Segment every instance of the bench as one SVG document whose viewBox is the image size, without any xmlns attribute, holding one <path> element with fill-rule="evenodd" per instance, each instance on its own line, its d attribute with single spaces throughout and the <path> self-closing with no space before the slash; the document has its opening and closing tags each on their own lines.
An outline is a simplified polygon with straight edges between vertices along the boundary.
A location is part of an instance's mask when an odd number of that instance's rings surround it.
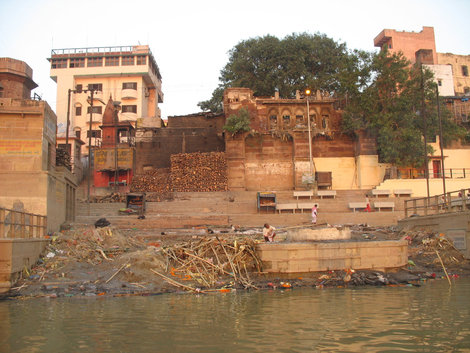
<svg viewBox="0 0 470 353">
<path fill-rule="evenodd" d="M 309 197 L 311 199 L 313 196 L 313 191 L 311 190 L 307 191 L 294 191 L 293 194 L 297 199 L 298 201 L 299 197 Z"/>
<path fill-rule="evenodd" d="M 390 190 L 386 190 L 375 189 L 371 190 L 371 192 L 372 196 L 377 197 L 382 196 L 389 197 L 391 194 Z"/>
<path fill-rule="evenodd" d="M 302 214 L 304 209 L 305 211 L 307 208 L 310 212 L 314 206 L 315 205 L 317 205 L 317 208 L 319 208 L 319 204 L 314 202 L 304 202 L 302 203 L 298 203 L 297 205 L 297 209 L 301 209 L 300 210 Z"/>
<path fill-rule="evenodd" d="M 393 210 L 394 212 L 395 204 L 394 202 L 374 202 L 374 208 L 378 209 L 379 213 L 380 212 L 382 208 L 391 208 L 392 212 Z"/>
<path fill-rule="evenodd" d="M 351 210 L 352 208 L 355 213 L 357 209 L 366 209 L 367 207 L 367 202 L 351 202 L 349 203 L 349 207 Z"/>
<path fill-rule="evenodd" d="M 288 203 L 282 204 L 282 203 L 280 204 L 276 204 L 276 210 L 278 210 L 278 213 L 281 213 L 281 211 L 286 210 L 292 210 L 294 214 L 297 207 L 297 203 Z"/>
<path fill-rule="evenodd" d="M 324 197 L 331 197 L 335 198 L 336 196 L 336 190 L 318 190 L 317 192 L 317 196 L 319 196 L 322 200 L 323 198 Z"/>
<path fill-rule="evenodd" d="M 396 197 L 405 196 L 411 197 L 412 193 L 413 193 L 411 189 L 395 189 L 393 192 Z"/>
</svg>

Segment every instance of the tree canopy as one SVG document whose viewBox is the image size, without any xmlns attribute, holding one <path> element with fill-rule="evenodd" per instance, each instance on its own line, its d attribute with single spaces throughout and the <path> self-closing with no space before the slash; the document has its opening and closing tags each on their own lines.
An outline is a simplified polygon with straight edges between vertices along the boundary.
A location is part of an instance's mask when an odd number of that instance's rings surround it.
<svg viewBox="0 0 470 353">
<path fill-rule="evenodd" d="M 413 65 L 403 57 L 401 53 L 390 54 L 386 49 L 372 56 L 366 79 L 370 84 L 359 87 L 355 90 L 350 90 L 349 100 L 343 115 L 342 126 L 344 132 L 354 132 L 360 130 L 366 130 L 376 137 L 379 155 L 381 162 L 390 163 L 400 166 L 409 166 L 422 167 L 424 163 L 424 146 L 423 139 L 425 123 L 427 137 L 433 137 L 439 134 L 439 123 L 437 113 L 436 85 L 433 81 L 433 73 L 417 65 Z M 450 114 L 441 103 L 441 117 L 443 124 L 443 139 L 444 143 L 461 136 L 462 130 L 450 120 Z M 432 152 L 431 147 L 427 146 L 427 153 Z"/>
<path fill-rule="evenodd" d="M 202 110 L 221 111 L 223 90 L 229 87 L 244 87 L 252 89 L 256 96 L 271 96 L 277 89 L 282 97 L 294 97 L 296 89 L 302 91 L 307 87 L 313 90 L 317 89 L 331 93 L 343 93 L 352 86 L 350 81 L 358 78 L 353 76 L 361 70 L 354 69 L 360 58 L 367 55 L 362 52 L 349 53 L 344 43 L 338 43 L 322 34 L 311 35 L 306 33 L 290 35 L 281 40 L 271 35 L 246 40 L 239 43 L 229 52 L 229 61 L 221 71 L 219 87 L 214 90 L 211 99 L 199 103 L 198 105 Z"/>
<path fill-rule="evenodd" d="M 224 89 L 230 87 L 243 87 L 252 89 L 255 96 L 271 96 L 277 90 L 282 97 L 293 97 L 296 91 L 306 89 L 326 91 L 335 96 L 347 98 L 347 104 L 343 115 L 342 128 L 344 133 L 354 133 L 360 130 L 365 130 L 376 137 L 380 161 L 401 166 L 424 166 L 424 145 L 422 141 L 424 130 L 424 117 L 426 117 L 426 131 L 429 138 L 438 135 L 437 103 L 432 73 L 417 66 L 413 66 L 400 54 L 391 54 L 385 48 L 378 53 L 373 53 L 357 50 L 348 50 L 344 43 L 338 43 L 322 34 L 295 33 L 282 39 L 269 35 L 241 41 L 229 53 L 229 61 L 221 71 L 220 84 L 214 91 L 211 98 L 198 104 L 203 111 L 221 112 L 223 108 L 222 103 Z M 449 113 L 441 103 L 441 115 L 443 123 L 443 142 L 463 136 L 464 131 L 451 121 Z"/>
</svg>

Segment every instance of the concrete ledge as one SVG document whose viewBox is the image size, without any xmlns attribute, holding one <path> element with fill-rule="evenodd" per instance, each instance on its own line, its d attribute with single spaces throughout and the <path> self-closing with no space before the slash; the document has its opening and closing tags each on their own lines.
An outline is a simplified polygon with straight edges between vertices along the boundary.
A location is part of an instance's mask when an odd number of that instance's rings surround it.
<svg viewBox="0 0 470 353">
<path fill-rule="evenodd" d="M 36 263 L 39 258 L 40 254 L 44 251 L 46 246 L 49 241 L 48 239 L 0 239 L 0 283 L 10 283 L 14 282 L 19 273 L 23 271 L 25 267 L 29 269 Z M 0 286 L 0 292 L 9 290 L 5 286 Z"/>
<path fill-rule="evenodd" d="M 265 243 L 257 244 L 256 248 L 263 265 L 263 271 L 273 273 L 289 273 L 312 272 L 335 270 L 342 270 L 350 268 L 355 269 L 384 269 L 401 267 L 406 265 L 408 261 L 408 243 L 404 240 L 399 240 L 395 241 L 374 241 L 362 242 L 346 241 L 324 242 L 280 243 Z"/>
</svg>

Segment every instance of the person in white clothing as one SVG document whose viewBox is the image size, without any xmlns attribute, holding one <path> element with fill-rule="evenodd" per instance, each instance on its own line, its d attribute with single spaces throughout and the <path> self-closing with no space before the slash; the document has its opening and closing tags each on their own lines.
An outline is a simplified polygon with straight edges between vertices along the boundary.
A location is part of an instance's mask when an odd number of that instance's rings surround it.
<svg viewBox="0 0 470 353">
<path fill-rule="evenodd" d="M 316 224 L 317 220 L 317 204 L 314 204 L 313 208 L 312 209 L 312 224 Z"/>
<path fill-rule="evenodd" d="M 275 232 L 276 228 L 266 223 L 265 225 L 264 223 L 263 233 L 263 237 L 264 235 L 265 242 L 273 242 L 276 234 Z"/>
</svg>

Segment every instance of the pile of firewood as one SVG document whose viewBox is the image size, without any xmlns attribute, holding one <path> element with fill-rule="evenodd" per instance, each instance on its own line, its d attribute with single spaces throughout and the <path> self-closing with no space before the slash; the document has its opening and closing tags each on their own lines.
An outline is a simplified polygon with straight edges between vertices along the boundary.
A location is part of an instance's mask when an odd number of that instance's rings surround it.
<svg viewBox="0 0 470 353">
<path fill-rule="evenodd" d="M 64 166 L 70 170 L 71 168 L 71 163 L 70 154 L 63 148 L 57 148 L 56 151 L 56 165 L 59 166 Z"/>
<path fill-rule="evenodd" d="M 150 171 L 145 172 L 144 174 L 136 175 L 133 179 L 130 188 L 131 192 L 154 192 L 161 193 L 170 192 L 171 190 L 169 174 L 169 168 L 161 168 Z"/>
<path fill-rule="evenodd" d="M 227 191 L 227 164 L 224 152 L 212 152 L 208 153 L 175 154 L 171 156 L 171 163 L 170 178 L 173 191 L 180 192 L 198 192 L 223 191 Z"/>
<path fill-rule="evenodd" d="M 195 242 L 191 241 L 160 249 L 166 257 L 167 269 L 171 277 L 167 276 L 155 271 L 151 271 L 158 274 L 171 284 L 184 289 L 197 292 L 197 288 L 189 285 L 183 285 L 180 281 L 189 281 L 196 282 L 198 287 L 209 289 L 213 289 L 218 287 L 218 283 L 225 277 L 229 277 L 238 286 L 245 288 L 256 288 L 250 276 L 250 272 L 262 272 L 261 262 L 256 253 L 255 248 L 255 242 L 249 238 L 241 238 L 233 240 L 205 237 Z"/>
</svg>

